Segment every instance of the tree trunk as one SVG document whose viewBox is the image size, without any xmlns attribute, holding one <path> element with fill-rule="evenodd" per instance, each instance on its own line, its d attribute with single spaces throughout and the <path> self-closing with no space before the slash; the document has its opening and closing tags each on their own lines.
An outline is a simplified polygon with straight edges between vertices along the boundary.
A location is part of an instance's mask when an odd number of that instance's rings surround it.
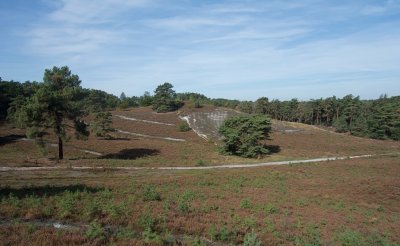
<svg viewBox="0 0 400 246">
<path fill-rule="evenodd" d="M 63 143 L 61 137 L 59 137 L 58 140 L 59 157 L 59 160 L 62 160 L 63 158 Z"/>
</svg>

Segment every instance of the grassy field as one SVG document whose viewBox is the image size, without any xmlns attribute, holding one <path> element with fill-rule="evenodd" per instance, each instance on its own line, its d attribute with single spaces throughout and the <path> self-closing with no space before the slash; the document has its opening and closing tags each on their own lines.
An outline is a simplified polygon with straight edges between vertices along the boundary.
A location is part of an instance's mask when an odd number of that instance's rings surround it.
<svg viewBox="0 0 400 246">
<path fill-rule="evenodd" d="M 144 242 L 151 244 L 173 244 L 179 242 L 185 245 L 205 245 L 212 242 L 219 244 L 242 244 L 245 236 L 253 234 L 266 245 L 397 245 L 400 241 L 400 192 L 400 162 L 398 157 L 375 158 L 273 167 L 228 170 L 190 171 L 119 171 L 110 169 L 99 171 L 81 171 L 71 170 L 24 172 L 1 172 L 0 232 L 2 243 L 11 245 L 42 244 L 46 242 L 50 244 L 140 244 Z M 47 221 L 56 221 L 72 225 L 72 228 L 62 230 L 40 224 Z"/>
<path fill-rule="evenodd" d="M 33 142 L 24 140 L 24 132 L 4 123 L 0 125 L 0 166 L 80 166 L 107 167 L 100 170 L 78 170 L 68 169 L 33 171 L 0 171 L 0 237 L 2 245 L 113 245 L 239 245 L 244 243 L 259 242 L 263 245 L 400 245 L 400 174 L 399 142 L 364 139 L 336 133 L 301 124 L 281 122 L 274 122 L 274 132 L 266 143 L 273 150 L 271 154 L 260 159 L 248 159 L 219 155 L 215 143 L 200 138 L 193 131 L 179 132 L 177 127 L 181 121 L 176 113 L 160 114 L 152 113 L 149 108 L 113 112 L 114 127 L 123 131 L 152 137 L 136 136 L 113 132 L 114 139 L 106 140 L 90 137 L 88 141 L 69 140 L 65 145 L 65 161 L 56 162 L 56 147 L 48 145 L 48 157 L 44 157 Z M 159 167 L 172 166 L 208 166 L 237 163 L 248 163 L 315 158 L 326 156 L 346 156 L 372 154 L 371 158 L 353 159 L 306 164 L 218 170 L 117 170 L 112 167 L 127 166 Z M 45 138 L 49 144 L 54 143 L 54 138 L 50 132 Z M 182 141 L 164 140 L 159 137 L 167 137 L 186 140 Z M 121 119 L 118 115 L 139 119 L 139 121 Z M 153 121 L 170 124 L 166 125 L 144 122 Z M 86 150 L 94 151 L 100 155 L 82 152 Z"/>
</svg>

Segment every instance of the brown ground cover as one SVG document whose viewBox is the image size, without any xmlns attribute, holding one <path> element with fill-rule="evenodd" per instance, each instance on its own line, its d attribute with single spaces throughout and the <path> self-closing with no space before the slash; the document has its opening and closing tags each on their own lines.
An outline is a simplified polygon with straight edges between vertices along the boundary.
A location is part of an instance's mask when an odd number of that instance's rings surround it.
<svg viewBox="0 0 400 246">
<path fill-rule="evenodd" d="M 83 171 L 69 170 L 22 172 L 1 172 L 0 205 L 0 237 L 5 244 L 18 243 L 22 245 L 28 243 L 38 245 L 42 242 L 66 244 L 104 244 L 113 242 L 119 244 L 140 244 L 144 242 L 155 245 L 179 240 L 188 246 L 196 239 L 219 244 L 241 244 L 245 235 L 254 232 L 264 245 L 346 245 L 355 245 L 390 245 L 385 243 L 400 243 L 400 177 L 400 161 L 398 156 L 363 159 L 244 169 L 196 171 L 119 171 L 110 169 L 101 171 Z M 37 221 L 56 221 L 81 226 L 80 231 L 61 230 L 36 224 Z"/>
<path fill-rule="evenodd" d="M 179 114 L 184 115 L 194 111 L 207 112 L 214 110 L 213 106 L 207 106 L 199 109 L 184 107 L 181 111 L 163 114 L 155 113 L 149 107 L 115 111 L 113 115 L 122 115 L 143 120 L 147 120 L 175 124 L 171 126 L 126 120 L 113 116 L 114 127 L 120 130 L 157 137 L 168 137 L 187 140 L 184 143 L 156 138 L 151 138 L 119 133 L 112 133 L 114 140 L 99 139 L 92 135 L 87 141 L 77 140 L 72 137 L 65 145 L 65 155 L 66 161 L 57 164 L 60 165 L 128 166 L 182 166 L 213 165 L 239 163 L 249 163 L 324 157 L 375 154 L 398 152 L 400 148 L 400 142 L 373 140 L 334 133 L 311 126 L 301 124 L 273 121 L 274 130 L 270 139 L 264 143 L 271 148 L 271 154 L 259 159 L 248 159 L 237 157 L 219 155 L 215 143 L 200 138 L 193 131 L 185 132 L 178 132 L 178 125 L 183 121 L 179 118 Z M 56 150 L 54 146 L 47 146 L 48 158 L 43 157 L 36 145 L 30 141 L 21 141 L 25 131 L 13 128 L 8 124 L 2 123 L 0 127 L 0 165 L 5 166 L 55 165 Z M 51 132 L 43 137 L 50 143 L 55 143 L 55 139 Z M 98 152 L 102 156 L 98 156 L 81 151 L 88 150 Z"/>
</svg>

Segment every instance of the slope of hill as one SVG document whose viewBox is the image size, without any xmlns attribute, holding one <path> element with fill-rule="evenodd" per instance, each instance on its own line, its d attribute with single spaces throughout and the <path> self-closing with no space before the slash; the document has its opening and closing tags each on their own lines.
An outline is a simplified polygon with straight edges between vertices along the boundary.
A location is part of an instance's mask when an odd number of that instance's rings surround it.
<svg viewBox="0 0 400 246">
<path fill-rule="evenodd" d="M 236 112 L 231 110 L 209 106 L 198 109 L 184 107 L 181 111 L 166 113 L 155 113 L 148 107 L 113 111 L 113 124 L 117 131 L 113 134 L 114 138 L 110 140 L 98 139 L 92 136 L 86 141 L 71 139 L 66 145 L 66 156 L 68 165 L 123 166 L 181 166 L 214 165 L 240 163 L 249 163 L 327 157 L 390 153 L 397 152 L 400 148 L 400 142 L 365 139 L 331 132 L 311 126 L 303 124 L 278 121 L 273 120 L 273 130 L 270 140 L 265 141 L 272 153 L 260 159 L 248 159 L 237 157 L 220 155 L 217 150 L 217 127 L 222 122 L 223 118 Z M 24 131 L 12 128 L 4 123 L 0 128 L 2 154 L 0 158 L 1 165 L 6 166 L 37 165 L 52 165 L 52 159 L 43 158 L 34 143 L 23 138 Z M 178 132 L 178 125 L 182 123 L 184 116 L 197 133 L 193 131 L 185 132 Z M 55 156 L 55 149 L 51 144 L 54 140 L 50 131 L 44 138 L 48 143 L 48 150 L 50 158 Z M 211 136 L 211 141 L 200 137 L 204 135 Z"/>
</svg>

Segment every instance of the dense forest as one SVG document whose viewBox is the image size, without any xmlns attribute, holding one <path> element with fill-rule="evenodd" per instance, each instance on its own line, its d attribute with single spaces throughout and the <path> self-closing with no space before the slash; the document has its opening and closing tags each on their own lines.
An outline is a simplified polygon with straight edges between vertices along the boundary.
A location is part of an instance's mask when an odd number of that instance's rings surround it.
<svg viewBox="0 0 400 246">
<path fill-rule="evenodd" d="M 288 101 L 270 100 L 266 97 L 261 97 L 254 102 L 224 99 L 212 99 L 197 93 L 175 93 L 176 100 L 181 102 L 188 101 L 192 103 L 194 107 L 201 107 L 206 104 L 234 109 L 246 113 L 263 114 L 268 115 L 272 118 L 278 120 L 297 122 L 314 125 L 333 127 L 339 132 L 347 132 L 354 135 L 379 139 L 387 139 L 400 140 L 400 96 L 390 97 L 383 95 L 378 99 L 372 100 L 361 100 L 358 96 L 348 95 L 341 98 L 331 97 L 305 101 L 294 99 Z M 118 107 L 123 108 L 145 106 L 149 106 L 153 105 L 154 98 L 149 91 L 140 96 L 127 97 L 124 92 L 118 97 L 100 90 L 88 89 L 81 88 L 80 95 L 83 109 L 88 112 L 96 112 L 113 109 Z M 0 119 L 3 120 L 7 119 L 7 111 L 13 103 L 17 104 L 19 99 L 29 97 L 41 86 L 41 83 L 28 81 L 23 83 L 12 81 L 0 81 Z"/>
</svg>

